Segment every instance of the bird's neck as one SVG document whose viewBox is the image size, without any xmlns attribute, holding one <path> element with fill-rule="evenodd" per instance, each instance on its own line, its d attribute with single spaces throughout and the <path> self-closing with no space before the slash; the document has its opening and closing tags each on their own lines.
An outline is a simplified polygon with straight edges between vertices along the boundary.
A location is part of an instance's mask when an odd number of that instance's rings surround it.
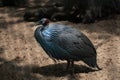
<svg viewBox="0 0 120 80">
<path fill-rule="evenodd" d="M 49 25 L 45 25 L 47 26 L 42 26 L 41 29 L 41 31 L 46 30 L 44 29 L 48 28 Z"/>
</svg>

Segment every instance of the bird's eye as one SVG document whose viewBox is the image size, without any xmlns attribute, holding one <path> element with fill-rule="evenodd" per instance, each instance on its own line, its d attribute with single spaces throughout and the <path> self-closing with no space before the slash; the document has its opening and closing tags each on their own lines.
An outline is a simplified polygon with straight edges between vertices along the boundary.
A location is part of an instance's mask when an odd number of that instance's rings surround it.
<svg viewBox="0 0 120 80">
<path fill-rule="evenodd" d="M 43 21 L 40 21 L 37 23 L 42 24 L 43 24 Z"/>
<path fill-rule="evenodd" d="M 44 22 L 40 21 L 40 25 L 41 24 Z"/>
</svg>

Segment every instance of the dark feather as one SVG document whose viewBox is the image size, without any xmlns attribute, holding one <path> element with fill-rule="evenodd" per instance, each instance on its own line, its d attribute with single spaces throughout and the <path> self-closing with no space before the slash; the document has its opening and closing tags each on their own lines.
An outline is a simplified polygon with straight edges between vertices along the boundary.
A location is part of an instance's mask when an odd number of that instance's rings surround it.
<svg viewBox="0 0 120 80">
<path fill-rule="evenodd" d="M 50 23 L 46 25 L 43 25 L 40 29 L 40 27 L 37 28 L 35 32 L 35 37 L 38 42 L 43 48 L 49 56 L 54 58 L 57 59 L 66 60 L 70 60 L 75 61 L 82 60 L 87 64 L 92 67 L 93 67 L 97 66 L 97 62 L 96 57 L 97 54 L 93 44 L 92 43 L 84 34 L 76 29 L 69 26 L 64 25 L 55 23 Z"/>
</svg>

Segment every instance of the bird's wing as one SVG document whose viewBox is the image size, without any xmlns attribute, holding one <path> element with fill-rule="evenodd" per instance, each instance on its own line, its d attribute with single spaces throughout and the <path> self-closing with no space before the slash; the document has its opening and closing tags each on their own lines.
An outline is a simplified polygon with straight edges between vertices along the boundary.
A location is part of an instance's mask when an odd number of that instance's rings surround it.
<svg viewBox="0 0 120 80">
<path fill-rule="evenodd" d="M 73 55 L 83 57 L 93 56 L 95 54 L 93 49 L 94 48 L 90 46 L 85 43 L 84 39 L 81 38 L 83 37 L 80 38 L 75 35 L 74 35 L 70 33 L 68 34 L 60 36 L 65 38 L 62 38 L 58 45 L 59 45 L 64 49 L 66 50 Z M 61 44 L 62 43 L 64 44 Z"/>
<path fill-rule="evenodd" d="M 58 46 L 68 52 L 70 55 L 75 56 L 82 58 L 87 57 L 96 56 L 96 52 L 94 47 L 90 40 L 82 33 L 77 30 L 73 28 L 68 27 L 64 27 L 66 28 L 60 29 L 63 31 L 59 31 L 59 35 L 58 33 L 57 36 L 55 36 L 56 34 L 53 33 L 50 41 L 49 39 L 48 42 L 52 43 Z"/>
</svg>

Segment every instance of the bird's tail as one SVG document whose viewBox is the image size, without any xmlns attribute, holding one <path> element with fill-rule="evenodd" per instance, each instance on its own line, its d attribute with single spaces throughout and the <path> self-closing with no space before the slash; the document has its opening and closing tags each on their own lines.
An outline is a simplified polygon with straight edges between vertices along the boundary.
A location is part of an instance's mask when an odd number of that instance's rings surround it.
<svg viewBox="0 0 120 80">
<path fill-rule="evenodd" d="M 91 57 L 93 58 L 86 58 L 82 60 L 87 64 L 87 65 L 91 67 L 96 68 L 99 70 L 100 70 L 102 69 L 98 66 L 97 62 L 96 57 Z"/>
<path fill-rule="evenodd" d="M 103 69 L 99 67 L 97 63 L 96 66 L 96 67 L 98 70 L 102 70 Z"/>
</svg>

